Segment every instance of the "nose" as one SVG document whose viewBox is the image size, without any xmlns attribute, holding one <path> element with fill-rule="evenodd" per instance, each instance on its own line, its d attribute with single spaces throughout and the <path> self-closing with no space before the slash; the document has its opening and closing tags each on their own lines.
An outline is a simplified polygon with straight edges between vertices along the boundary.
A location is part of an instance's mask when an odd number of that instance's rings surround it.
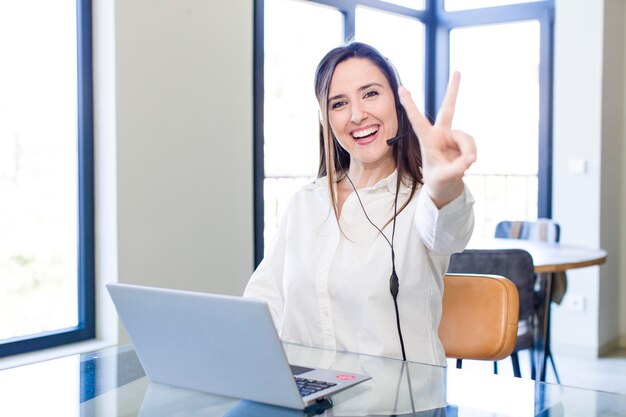
<svg viewBox="0 0 626 417">
<path fill-rule="evenodd" d="M 352 104 L 351 113 L 351 121 L 356 124 L 360 124 L 366 117 L 367 119 L 367 113 L 364 108 L 360 104 L 356 103 L 357 104 Z"/>
</svg>

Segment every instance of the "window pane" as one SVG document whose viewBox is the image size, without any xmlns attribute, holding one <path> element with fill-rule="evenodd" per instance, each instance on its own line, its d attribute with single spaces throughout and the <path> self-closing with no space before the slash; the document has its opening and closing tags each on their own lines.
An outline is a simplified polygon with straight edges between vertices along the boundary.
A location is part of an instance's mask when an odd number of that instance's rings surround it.
<svg viewBox="0 0 626 417">
<path fill-rule="evenodd" d="M 401 6 L 414 9 L 417 10 L 423 10 L 424 8 L 424 0 L 383 0 L 387 3 L 395 4 Z"/>
<path fill-rule="evenodd" d="M 0 340 L 78 326 L 77 257 L 77 86 L 76 34 L 76 2 L 52 2 L 40 0 L 25 2 L 0 2 L 0 47 L 3 63 L 0 67 L 0 193 L 0 318 Z"/>
<path fill-rule="evenodd" d="M 476 198 L 476 224 L 475 237 L 493 236 L 495 225 L 499 220 L 537 218 L 538 131 L 539 121 L 539 23 L 535 21 L 457 29 L 451 31 L 451 68 L 459 70 L 462 74 L 461 87 L 457 104 L 454 123 L 455 127 L 471 133 L 476 141 L 478 149 L 478 159 L 469 172 L 467 180 Z"/>
<path fill-rule="evenodd" d="M 342 43 L 343 37 L 343 16 L 338 10 L 312 3 L 295 0 L 265 0 L 265 58 L 264 137 L 265 167 L 264 194 L 265 225 L 264 234 L 265 249 L 268 248 L 285 205 L 293 192 L 300 185 L 311 181 L 317 174 L 319 151 L 319 112 L 314 90 L 314 75 L 317 65 L 326 52 Z"/>
<path fill-rule="evenodd" d="M 451 11 L 466 10 L 480 8 L 499 6 L 524 3 L 534 2 L 539 1 L 545 1 L 543 0 L 475 0 L 445 0 L 445 11 Z"/>
<path fill-rule="evenodd" d="M 424 103 L 424 26 L 420 21 L 395 14 L 364 7 L 356 7 L 356 34 L 355 38 L 359 41 L 370 44 L 376 48 L 391 61 L 396 68 L 404 85 L 411 91 L 416 103 Z M 398 43 L 398 38 L 405 41 Z"/>
</svg>

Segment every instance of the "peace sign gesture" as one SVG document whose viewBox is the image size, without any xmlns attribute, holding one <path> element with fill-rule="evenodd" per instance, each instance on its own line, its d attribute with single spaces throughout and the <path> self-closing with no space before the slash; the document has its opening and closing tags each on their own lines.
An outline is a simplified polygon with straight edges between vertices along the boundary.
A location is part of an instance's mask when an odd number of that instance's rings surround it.
<svg viewBox="0 0 626 417">
<path fill-rule="evenodd" d="M 400 100 L 407 113 L 411 125 L 418 138 L 421 147 L 423 167 L 423 178 L 433 201 L 439 209 L 460 195 L 463 191 L 463 175 L 476 159 L 476 146 L 472 137 L 461 131 L 451 129 L 460 80 L 460 74 L 456 71 L 451 78 L 444 100 L 438 113 L 434 126 L 421 114 L 411 97 L 410 92 L 402 86 L 399 89 Z"/>
</svg>

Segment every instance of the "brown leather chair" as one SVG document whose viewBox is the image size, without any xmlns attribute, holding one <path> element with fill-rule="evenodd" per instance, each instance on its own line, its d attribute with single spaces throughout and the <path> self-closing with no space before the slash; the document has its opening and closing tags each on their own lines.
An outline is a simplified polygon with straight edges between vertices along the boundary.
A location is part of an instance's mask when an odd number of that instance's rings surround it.
<svg viewBox="0 0 626 417">
<path fill-rule="evenodd" d="M 501 276 L 469 274 L 446 274 L 444 278 L 444 287 L 442 317 L 439 328 L 439 336 L 448 358 L 498 361 L 508 357 L 516 346 L 519 308 L 519 301 L 517 289 L 513 282 Z"/>
<path fill-rule="evenodd" d="M 513 367 L 513 372 L 516 377 L 521 377 L 521 372 L 518 352 L 524 350 L 530 350 L 531 379 L 535 379 L 535 365 L 534 336 L 537 329 L 535 325 L 535 296 L 534 285 L 535 281 L 534 266 L 532 256 L 526 251 L 519 249 L 495 249 L 473 250 L 467 249 L 463 252 L 452 254 L 447 273 L 478 274 L 487 274 L 504 276 L 514 283 L 518 291 L 519 307 L 519 319 L 516 345 L 511 355 L 511 359 Z M 494 373 L 498 373 L 498 361 L 493 361 Z M 461 367 L 461 361 L 457 360 L 457 366 Z"/>
</svg>

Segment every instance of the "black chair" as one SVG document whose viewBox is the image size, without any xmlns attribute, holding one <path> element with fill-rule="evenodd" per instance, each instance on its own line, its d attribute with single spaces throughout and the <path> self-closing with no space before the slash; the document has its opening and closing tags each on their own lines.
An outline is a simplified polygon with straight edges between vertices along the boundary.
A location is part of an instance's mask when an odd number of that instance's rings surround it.
<svg viewBox="0 0 626 417">
<path fill-rule="evenodd" d="M 490 274 L 504 276 L 513 282 L 517 288 L 519 296 L 519 317 L 517 341 L 511 357 L 515 377 L 521 377 L 518 352 L 529 348 L 531 361 L 531 378 L 535 379 L 534 342 L 535 322 L 534 318 L 535 308 L 535 293 L 534 289 L 535 279 L 533 260 L 529 253 L 520 249 L 507 249 L 503 250 L 466 250 L 451 256 L 448 273 L 481 274 Z M 461 360 L 457 360 L 457 367 L 461 368 L 462 364 Z M 494 373 L 497 373 L 497 362 L 494 362 Z"/>
<path fill-rule="evenodd" d="M 560 225 L 552 220 L 545 218 L 541 218 L 536 220 L 516 221 L 505 220 L 498 223 L 495 230 L 495 238 L 501 238 L 520 239 L 537 241 L 554 242 L 559 242 L 560 238 Z M 550 278 L 552 282 L 551 301 L 560 304 L 564 296 L 567 289 L 567 279 L 565 271 L 551 274 Z M 543 312 L 546 299 L 545 289 L 542 282 L 536 279 L 535 291 L 536 293 L 535 297 L 538 316 L 536 317 L 541 323 L 544 319 L 544 314 L 548 314 L 548 321 L 551 315 L 544 311 Z M 561 383 L 550 347 L 549 333 L 550 325 L 549 320 L 546 325 L 548 330 L 546 343 L 547 347 L 546 357 L 542 359 L 544 363 L 542 367 L 543 372 L 540 378 L 541 382 L 545 380 L 545 360 L 549 359 L 553 369 L 557 383 Z"/>
</svg>

